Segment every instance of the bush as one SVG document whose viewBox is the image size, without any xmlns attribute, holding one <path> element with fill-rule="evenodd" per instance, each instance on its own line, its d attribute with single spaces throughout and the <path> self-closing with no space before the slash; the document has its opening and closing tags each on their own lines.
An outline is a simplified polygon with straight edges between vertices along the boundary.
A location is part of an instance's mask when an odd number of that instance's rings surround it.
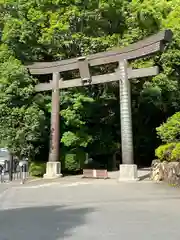
<svg viewBox="0 0 180 240">
<path fill-rule="evenodd" d="M 29 172 L 31 176 L 40 177 L 41 177 L 45 174 L 46 170 L 46 163 L 36 162 L 31 162 L 29 168 Z"/>
<path fill-rule="evenodd" d="M 70 152 L 66 154 L 65 153 L 65 157 L 64 162 L 65 160 L 64 166 L 65 170 L 71 172 L 75 172 L 80 171 L 83 167 L 83 166 L 85 159 L 85 153 L 82 151 L 78 151 L 76 152 Z"/>
<path fill-rule="evenodd" d="M 156 130 L 158 135 L 163 142 L 168 143 L 179 141 L 180 141 L 180 112 L 177 112 L 172 116 L 164 123 L 159 127 Z"/>
<path fill-rule="evenodd" d="M 66 154 L 65 157 L 65 169 L 69 171 L 76 171 L 80 169 L 79 162 L 77 161 L 76 154 L 72 153 L 68 153 L 70 154 Z"/>
<path fill-rule="evenodd" d="M 171 156 L 171 160 L 174 161 L 180 161 L 180 142 L 178 142 L 175 146 L 175 147 L 172 151 Z"/>
<path fill-rule="evenodd" d="M 164 123 L 159 127 L 157 129 L 157 133 L 162 141 L 163 142 L 167 143 L 164 145 L 159 146 L 155 151 L 155 155 L 157 156 L 159 160 L 164 161 L 180 161 L 180 112 L 177 112 L 172 116 Z"/>
<path fill-rule="evenodd" d="M 156 150 L 155 152 L 156 158 L 157 156 L 159 160 L 164 161 L 180 161 L 180 142 L 176 143 L 176 142 L 172 143 L 171 143 L 159 146 Z"/>
<path fill-rule="evenodd" d="M 172 159 L 172 152 L 174 149 L 176 145 L 176 143 L 168 143 L 170 144 L 160 145 L 155 151 L 156 158 L 157 156 L 159 160 L 164 161 L 171 161 Z"/>
</svg>

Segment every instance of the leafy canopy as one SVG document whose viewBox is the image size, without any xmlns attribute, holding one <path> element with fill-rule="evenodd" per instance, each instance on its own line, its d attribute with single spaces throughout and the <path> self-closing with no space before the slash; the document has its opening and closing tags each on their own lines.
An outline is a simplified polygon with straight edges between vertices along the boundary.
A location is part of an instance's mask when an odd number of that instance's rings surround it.
<svg viewBox="0 0 180 240">
<path fill-rule="evenodd" d="M 45 121 L 44 112 L 40 110 L 40 109 L 34 98 L 34 87 L 35 81 L 28 73 L 24 66 L 20 62 L 19 60 L 15 59 L 13 55 L 7 51 L 6 46 L 1 45 L 0 50 L 0 106 L 0 135 L 1 143 L 4 147 L 8 147 L 10 151 L 20 157 L 24 156 L 29 157 L 33 157 L 39 152 L 40 148 L 41 136 L 43 131 L 44 121 Z"/>
<path fill-rule="evenodd" d="M 180 111 L 180 87 L 179 83 L 180 69 L 180 27 L 179 12 L 180 0 L 131 0 L 90 0 L 86 1 L 78 0 L 47 0 L 41 1 L 31 0 L 27 1 L 21 0 L 0 0 L 0 80 L 3 84 L 4 88 L 0 90 L 2 96 L 0 101 L 1 111 L 1 128 L 6 130 L 0 134 L 1 139 L 5 139 L 7 146 L 16 145 L 11 149 L 21 154 L 39 151 L 44 141 L 48 147 L 48 138 L 44 131 L 49 129 L 50 115 L 46 111 L 50 99 L 46 96 L 35 98 L 33 87 L 35 83 L 33 78 L 29 76 L 21 64 L 30 61 L 49 61 L 63 59 L 106 50 L 112 48 L 122 47 L 139 40 L 162 29 L 169 28 L 173 30 L 174 36 L 173 41 L 163 54 L 159 54 L 148 59 L 142 59 L 129 63 L 135 68 L 156 65 L 160 66 L 160 73 L 157 77 L 132 81 L 132 104 L 135 154 L 138 161 L 153 157 L 155 148 L 161 143 L 156 136 L 156 128 L 170 116 Z M 87 91 L 81 90 L 67 90 L 61 98 L 61 147 L 70 148 L 76 148 L 81 147 L 92 153 L 108 153 L 114 151 L 120 139 L 119 110 L 119 87 L 117 83 L 93 87 Z M 171 141 L 176 134 L 172 130 L 166 135 L 163 129 L 160 134 L 164 141 Z M 24 150 L 20 151 L 20 144 L 25 144 Z M 8 134 L 13 135 L 8 140 Z M 25 137 L 31 133 L 31 137 Z"/>
</svg>

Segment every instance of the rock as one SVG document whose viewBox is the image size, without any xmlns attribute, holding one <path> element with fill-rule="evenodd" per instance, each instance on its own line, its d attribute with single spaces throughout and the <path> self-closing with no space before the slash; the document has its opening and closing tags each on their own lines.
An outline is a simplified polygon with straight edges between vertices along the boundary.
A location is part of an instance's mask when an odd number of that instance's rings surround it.
<svg viewBox="0 0 180 240">
<path fill-rule="evenodd" d="M 160 162 L 159 160 L 155 160 L 152 162 L 151 169 L 151 180 L 158 182 L 160 181 L 164 181 L 172 185 L 179 185 L 180 183 L 180 162 L 169 162 L 163 161 L 165 162 Z"/>
<path fill-rule="evenodd" d="M 150 179 L 154 181 L 158 182 L 163 180 L 163 173 L 162 166 L 160 160 L 153 160 L 151 167 Z"/>
<path fill-rule="evenodd" d="M 165 161 L 161 163 L 163 177 L 162 181 L 163 179 L 165 182 L 168 177 L 168 162 Z"/>
<path fill-rule="evenodd" d="M 178 162 L 169 162 L 166 166 L 164 180 L 168 183 L 172 185 L 179 185 L 180 181 L 180 163 Z"/>
<path fill-rule="evenodd" d="M 152 161 L 151 168 L 152 169 L 158 165 L 160 162 L 161 164 L 160 160 L 156 159 Z"/>
</svg>

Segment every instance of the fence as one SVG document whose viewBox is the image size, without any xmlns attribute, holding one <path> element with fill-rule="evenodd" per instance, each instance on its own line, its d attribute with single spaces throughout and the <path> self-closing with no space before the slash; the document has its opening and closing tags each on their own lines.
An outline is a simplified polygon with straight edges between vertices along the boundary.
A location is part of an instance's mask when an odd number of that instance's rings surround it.
<svg viewBox="0 0 180 240">
<path fill-rule="evenodd" d="M 29 175 L 28 170 L 28 162 L 26 160 L 22 161 L 17 161 L 19 160 L 10 159 L 12 160 L 8 161 L 7 160 L 2 163 L 0 163 L 0 183 L 4 183 L 13 181 L 17 181 L 18 180 L 22 182 L 20 183 L 24 183 L 26 179 L 27 179 Z"/>
</svg>

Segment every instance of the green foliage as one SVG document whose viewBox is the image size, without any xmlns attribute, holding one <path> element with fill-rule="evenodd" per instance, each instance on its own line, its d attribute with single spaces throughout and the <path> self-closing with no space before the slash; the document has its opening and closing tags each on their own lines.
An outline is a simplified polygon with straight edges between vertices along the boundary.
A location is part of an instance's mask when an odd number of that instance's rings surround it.
<svg viewBox="0 0 180 240">
<path fill-rule="evenodd" d="M 173 30 L 174 36 L 173 41 L 165 52 L 149 59 L 142 59 L 130 63 L 134 68 L 138 68 L 156 65 L 160 66 L 161 73 L 153 78 L 134 80 L 132 84 L 132 103 L 133 121 L 135 148 L 135 157 L 142 160 L 153 157 L 154 150 L 160 143 L 156 136 L 156 128 L 170 116 L 180 109 L 180 86 L 179 82 L 180 68 L 180 27 L 179 12 L 180 0 L 131 0 L 103 0 L 95 1 L 69 0 L 65 1 L 61 0 L 51 1 L 47 0 L 41 1 L 31 0 L 27 1 L 21 0 L 0 0 L 0 82 L 1 86 L 0 93 L 0 138 L 11 151 L 19 155 L 27 155 L 33 158 L 47 148 L 49 139 L 48 134 L 50 121 L 49 106 L 49 96 L 35 95 L 34 88 L 36 82 L 27 72 L 22 64 L 31 61 L 50 61 L 80 56 L 105 50 L 111 48 L 119 48 L 141 39 L 162 29 L 169 28 Z M 88 88 L 71 90 L 61 93 L 61 148 L 65 151 L 82 148 L 93 154 L 109 154 L 117 150 L 120 141 L 119 108 L 119 87 L 117 83 L 95 86 Z M 169 124 L 163 125 L 157 129 L 159 137 L 165 142 L 179 141 L 178 130 L 174 129 L 176 120 Z M 97 75 L 103 69 L 96 69 Z M 108 67 L 102 71 L 108 71 Z M 71 77 L 77 77 L 75 73 Z M 67 74 L 62 73 L 68 78 Z"/>
<path fill-rule="evenodd" d="M 65 146 L 70 147 L 80 146 L 81 147 L 87 147 L 88 143 L 92 140 L 92 137 L 90 136 L 87 135 L 89 134 L 84 133 L 81 131 L 75 133 L 68 131 L 64 133 L 62 137 L 61 142 L 64 143 Z"/>
<path fill-rule="evenodd" d="M 172 159 L 172 152 L 174 149 L 176 145 L 176 143 L 167 143 L 169 144 L 162 145 L 157 148 L 155 152 L 156 157 L 162 161 L 171 161 Z"/>
<path fill-rule="evenodd" d="M 67 129 L 67 126 L 69 130 L 65 131 L 62 135 L 61 141 L 64 145 L 65 147 L 69 147 L 73 148 L 78 147 L 87 147 L 88 145 L 92 140 L 92 136 L 88 134 L 88 129 L 86 125 L 85 114 L 87 114 L 84 110 L 84 106 L 93 102 L 93 99 L 84 95 L 83 93 L 71 93 L 67 94 L 64 92 L 61 96 L 62 107 L 61 108 L 61 117 Z M 68 107 L 67 105 L 68 102 Z"/>
<path fill-rule="evenodd" d="M 34 97 L 34 86 L 35 82 L 33 78 L 28 75 L 27 71 L 18 60 L 11 56 L 3 49 L 0 55 L 6 56 L 0 64 L 0 138 L 4 146 L 6 147 L 13 153 L 20 157 L 24 156 L 32 158 L 39 152 L 41 145 L 41 138 L 44 131 L 43 129 L 45 120 L 44 112 L 40 109 Z"/>
<path fill-rule="evenodd" d="M 163 123 L 160 127 L 157 128 L 157 133 L 159 137 L 160 137 L 162 141 L 167 143 L 176 141 L 180 141 L 180 112 L 177 112 L 172 116 L 169 118 L 168 118 L 167 122 Z"/>
<path fill-rule="evenodd" d="M 176 143 L 178 142 L 174 142 L 172 143 L 168 143 L 164 145 L 160 145 L 156 150 L 155 152 L 156 158 L 157 156 L 159 160 L 164 161 L 180 161 L 180 142 Z"/>
<path fill-rule="evenodd" d="M 156 155 L 160 160 L 173 161 L 180 161 L 180 112 L 177 112 L 172 116 L 168 118 L 166 122 L 161 125 L 161 126 L 157 128 L 157 133 L 161 140 L 167 144 L 159 146 L 156 150 Z"/>
<path fill-rule="evenodd" d="M 68 154 L 66 154 L 65 159 L 65 169 L 69 170 L 70 171 L 75 171 L 79 169 L 80 168 L 79 163 L 76 158 L 76 154 L 70 153 Z"/>
<path fill-rule="evenodd" d="M 177 143 L 176 143 L 175 147 L 172 151 L 171 156 L 171 160 L 174 161 L 180 161 L 180 142 L 179 142 Z"/>
<path fill-rule="evenodd" d="M 45 174 L 46 170 L 46 163 L 36 162 L 31 162 L 29 168 L 29 172 L 31 176 L 40 177 L 41 177 Z"/>
<path fill-rule="evenodd" d="M 84 3 L 84 1 L 67 1 L 65 2 L 61 0 L 51 2 L 47 0 L 39 2 L 32 0 L 28 1 L 28 3 L 20 0 L 14 2 L 6 0 L 4 4 L 3 0 L 1 5 L 4 10 L 3 19 L 4 28 L 3 28 L 2 41 L 9 45 L 17 55 L 23 59 L 30 60 L 43 59 L 45 55 L 48 58 L 70 57 L 79 55 L 85 53 L 101 51 L 109 47 L 109 45 L 115 34 L 122 34 L 125 29 L 125 22 L 124 1 L 114 0 L 109 2 L 107 1 L 88 1 Z"/>
<path fill-rule="evenodd" d="M 65 167 L 64 167 L 66 171 L 72 172 L 76 172 L 80 170 L 82 170 L 85 159 L 85 153 L 81 151 L 76 151 L 74 152 L 70 152 L 65 154 Z"/>
</svg>

